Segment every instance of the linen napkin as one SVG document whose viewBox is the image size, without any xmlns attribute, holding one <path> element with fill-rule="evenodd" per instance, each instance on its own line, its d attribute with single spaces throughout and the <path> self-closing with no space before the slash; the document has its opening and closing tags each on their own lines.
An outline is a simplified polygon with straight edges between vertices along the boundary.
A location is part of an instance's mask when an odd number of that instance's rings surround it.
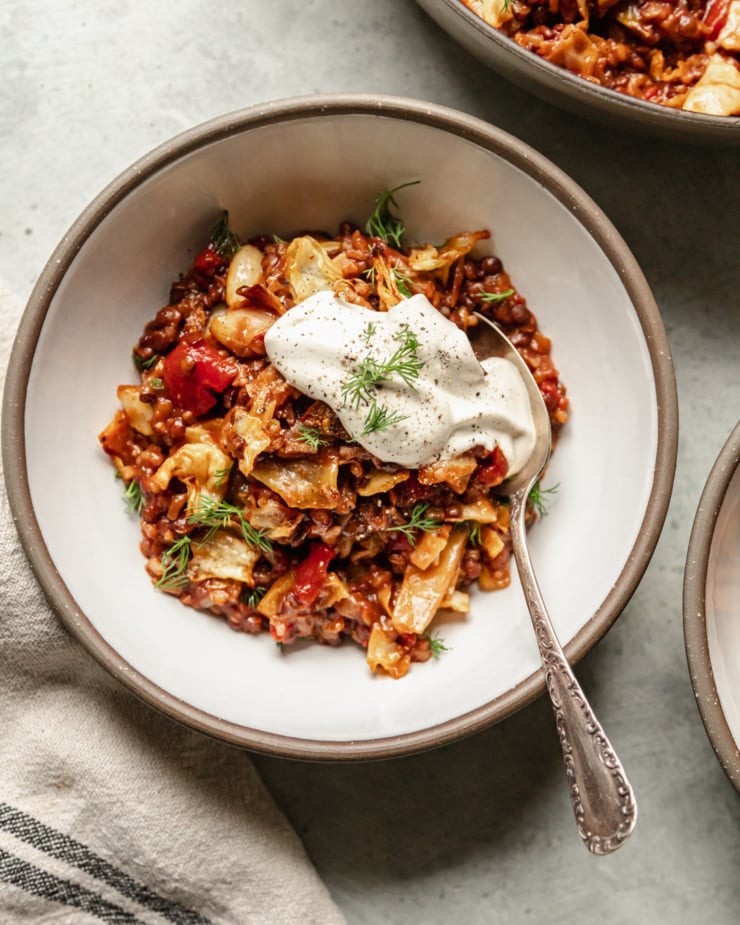
<svg viewBox="0 0 740 925">
<path fill-rule="evenodd" d="M 0 922 L 84 925 L 95 922 L 194 925 L 312 925 L 341 925 L 344 920 L 307 857 L 298 838 L 267 792 L 247 754 L 187 729 L 156 713 L 122 688 L 64 630 L 47 603 L 20 546 L 0 478 Z M 20 313 L 17 302 L 0 286 L 0 370 L 4 381 L 9 350 Z"/>
</svg>

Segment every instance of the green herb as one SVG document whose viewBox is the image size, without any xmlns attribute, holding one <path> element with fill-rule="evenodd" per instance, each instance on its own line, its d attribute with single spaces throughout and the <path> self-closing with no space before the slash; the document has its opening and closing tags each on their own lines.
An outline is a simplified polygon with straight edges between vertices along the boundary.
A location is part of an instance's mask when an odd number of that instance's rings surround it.
<svg viewBox="0 0 740 925">
<path fill-rule="evenodd" d="M 256 609 L 265 594 L 267 589 L 262 587 L 257 587 L 255 588 L 251 588 L 247 590 L 242 594 L 241 598 L 243 602 L 253 609 Z"/>
<path fill-rule="evenodd" d="M 361 336 L 367 345 L 374 335 L 376 331 L 376 324 L 373 322 L 368 322 L 363 331 Z"/>
<path fill-rule="evenodd" d="M 392 212 L 391 206 L 399 207 L 393 194 L 404 188 L 418 184 L 419 180 L 397 186 L 391 190 L 376 195 L 375 210 L 365 224 L 365 233 L 377 237 L 385 242 L 393 245 L 397 248 L 401 246 L 401 241 L 405 228 L 399 217 Z"/>
<path fill-rule="evenodd" d="M 299 439 L 306 443 L 311 450 L 315 451 L 321 446 L 327 445 L 327 441 L 321 437 L 321 433 L 317 428 L 304 425 L 300 425 L 298 429 L 299 433 Z"/>
<path fill-rule="evenodd" d="M 259 548 L 263 553 L 271 553 L 272 545 L 262 530 L 256 530 L 246 519 L 241 509 L 227 502 L 200 495 L 195 511 L 188 518 L 188 523 L 196 526 L 207 527 L 208 531 L 203 542 L 208 543 L 218 530 L 233 526 L 236 520 L 246 544 Z"/>
<path fill-rule="evenodd" d="M 542 489 L 539 479 L 533 487 L 529 495 L 529 500 L 539 516 L 545 516 L 547 513 L 547 505 L 551 496 L 557 492 L 559 488 L 559 483 L 552 487 L 547 489 Z"/>
<path fill-rule="evenodd" d="M 174 542 L 161 556 L 161 561 L 163 572 L 159 580 L 155 583 L 155 587 L 167 590 L 175 590 L 184 586 L 188 581 L 186 573 L 191 554 L 191 538 L 186 535 Z"/>
<path fill-rule="evenodd" d="M 216 470 L 214 474 L 214 488 L 221 488 L 228 477 L 231 471 L 232 466 Z"/>
<path fill-rule="evenodd" d="M 481 545 L 482 541 L 481 530 L 481 523 L 477 521 L 467 521 L 466 524 L 468 528 L 469 536 L 469 541 L 475 545 Z"/>
<path fill-rule="evenodd" d="M 366 277 L 369 282 L 373 285 L 375 284 L 376 270 L 375 264 L 365 269 L 361 275 Z"/>
<path fill-rule="evenodd" d="M 426 512 L 429 506 L 428 502 L 422 502 L 415 505 L 412 510 L 410 518 L 407 523 L 400 525 L 396 525 L 385 528 L 386 532 L 399 532 L 403 533 L 413 546 L 416 542 L 416 530 L 427 532 L 432 531 L 441 525 L 440 521 L 432 518 L 426 517 Z"/>
<path fill-rule="evenodd" d="M 142 372 L 151 368 L 156 363 L 160 356 L 154 352 L 150 358 L 144 359 L 134 352 L 133 357 L 133 361 L 138 370 Z"/>
<path fill-rule="evenodd" d="M 371 404 L 375 399 L 374 390 L 376 386 L 390 379 L 391 375 L 397 375 L 408 385 L 413 388 L 414 381 L 418 379 L 420 370 L 424 364 L 416 354 L 419 344 L 415 334 L 409 328 L 407 324 L 393 338 L 401 344 L 387 361 L 381 362 L 369 354 L 355 367 L 348 380 L 342 387 L 343 405 L 349 404 L 356 410 L 363 404 Z"/>
<path fill-rule="evenodd" d="M 511 0 L 502 0 L 502 2 L 501 11 L 506 12 L 508 12 L 510 8 L 510 4 Z"/>
<path fill-rule="evenodd" d="M 164 384 L 162 379 L 157 377 L 152 377 L 147 381 L 147 385 L 152 389 L 156 390 L 160 390 L 164 388 Z"/>
<path fill-rule="evenodd" d="M 449 647 L 445 645 L 443 640 L 437 635 L 432 636 L 430 632 L 428 631 L 421 637 L 426 640 L 429 644 L 432 657 L 437 658 L 444 652 L 450 651 Z"/>
<path fill-rule="evenodd" d="M 409 298 L 412 294 L 410 286 L 413 284 L 413 280 L 409 276 L 405 274 L 399 268 L 395 267 L 392 270 L 398 290 L 404 297 Z"/>
<path fill-rule="evenodd" d="M 140 485 L 135 479 L 132 479 L 124 489 L 124 497 L 126 504 L 126 514 L 135 513 L 140 517 L 145 501 L 145 497 Z"/>
<path fill-rule="evenodd" d="M 513 288 L 499 293 L 492 293 L 488 292 L 476 293 L 480 301 L 489 302 L 496 302 L 504 300 L 514 294 L 515 290 Z"/>
<path fill-rule="evenodd" d="M 364 421 L 360 437 L 367 436 L 372 433 L 386 430 L 393 425 L 400 423 L 409 417 L 398 412 L 390 412 L 387 407 L 378 405 L 376 401 L 373 401 Z"/>
<path fill-rule="evenodd" d="M 213 248 L 219 256 L 230 259 L 234 256 L 240 247 L 240 243 L 237 237 L 231 230 L 229 226 L 229 216 L 228 211 L 224 210 L 220 218 L 211 231 L 210 242 Z"/>
</svg>

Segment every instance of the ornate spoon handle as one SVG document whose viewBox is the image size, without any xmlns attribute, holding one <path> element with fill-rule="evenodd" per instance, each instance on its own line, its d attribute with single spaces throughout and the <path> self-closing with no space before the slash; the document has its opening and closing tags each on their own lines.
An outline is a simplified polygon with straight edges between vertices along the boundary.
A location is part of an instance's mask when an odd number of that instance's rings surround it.
<svg viewBox="0 0 740 925">
<path fill-rule="evenodd" d="M 603 855 L 614 851 L 629 837 L 636 823 L 637 808 L 632 788 L 611 744 L 594 714 L 563 652 L 546 609 L 532 566 L 525 538 L 524 509 L 527 491 L 519 491 L 511 495 L 511 533 L 513 549 L 523 590 L 533 624 L 543 666 L 546 684 L 554 711 L 569 785 L 571 801 L 579 833 L 587 848 L 594 854 Z"/>
</svg>

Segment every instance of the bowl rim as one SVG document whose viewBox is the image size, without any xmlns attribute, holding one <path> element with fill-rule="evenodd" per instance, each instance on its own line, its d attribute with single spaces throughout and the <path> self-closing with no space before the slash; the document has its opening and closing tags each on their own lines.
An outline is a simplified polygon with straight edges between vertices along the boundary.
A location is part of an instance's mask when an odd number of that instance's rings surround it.
<svg viewBox="0 0 740 925">
<path fill-rule="evenodd" d="M 740 421 L 731 432 L 713 464 L 702 492 L 691 531 L 686 560 L 683 591 L 683 622 L 686 657 L 698 710 L 707 735 L 724 771 L 736 790 L 740 793 L 740 745 L 733 736 L 720 700 L 710 656 L 707 630 L 706 589 L 712 542 L 718 517 L 733 477 L 740 464 Z"/>
<path fill-rule="evenodd" d="M 512 62 L 525 67 L 535 82 L 551 91 L 560 83 L 565 87 L 567 96 L 571 99 L 583 98 L 593 110 L 607 106 L 624 118 L 643 125 L 650 123 L 660 129 L 684 128 L 686 141 L 691 134 L 711 137 L 714 141 L 731 139 L 740 143 L 740 116 L 722 116 L 685 111 L 635 98 L 587 80 L 528 51 L 480 17 L 460 0 L 415 0 L 428 13 L 428 8 L 442 5 L 483 37 L 493 43 L 497 50 Z"/>
<path fill-rule="evenodd" d="M 521 140 L 475 117 L 440 105 L 404 97 L 373 94 L 341 93 L 276 100 L 223 114 L 178 134 L 138 159 L 102 190 L 82 212 L 54 250 L 33 289 L 19 325 L 8 366 L 2 414 L 2 449 L 6 489 L 20 540 L 41 587 L 66 628 L 108 672 L 146 703 L 173 719 L 210 736 L 257 752 L 298 759 L 324 761 L 366 760 L 393 757 L 438 747 L 479 731 L 518 711 L 543 693 L 546 685 L 539 670 L 494 700 L 443 723 L 392 737 L 346 741 L 306 739 L 253 729 L 220 719 L 183 701 L 142 676 L 116 653 L 78 606 L 51 559 L 33 509 L 25 459 L 25 417 L 26 389 L 38 338 L 55 293 L 86 239 L 128 192 L 176 160 L 198 148 L 243 131 L 297 119 L 356 114 L 379 116 L 417 122 L 474 143 L 521 169 L 563 204 L 596 241 L 618 274 L 628 294 L 645 339 L 655 382 L 658 422 L 656 457 L 651 489 L 640 530 L 617 580 L 595 613 L 563 648 L 574 664 L 604 636 L 632 596 L 652 556 L 665 519 L 673 487 L 678 438 L 678 403 L 674 368 L 660 312 L 636 259 L 599 206 L 563 171 Z"/>
</svg>

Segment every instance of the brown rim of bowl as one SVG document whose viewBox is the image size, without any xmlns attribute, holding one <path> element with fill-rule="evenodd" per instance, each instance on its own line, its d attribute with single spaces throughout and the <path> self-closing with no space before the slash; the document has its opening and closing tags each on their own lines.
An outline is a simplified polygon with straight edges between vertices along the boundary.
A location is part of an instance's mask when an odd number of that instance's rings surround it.
<svg viewBox="0 0 740 925">
<path fill-rule="evenodd" d="M 709 739 L 723 769 L 736 790 L 740 793 L 740 743 L 735 741 L 720 702 L 709 652 L 706 616 L 706 587 L 710 554 L 716 523 L 730 483 L 740 462 L 740 422 L 734 428 L 713 465 L 702 493 L 691 531 L 684 574 L 683 603 L 684 634 L 687 662 L 699 712 Z"/>
<path fill-rule="evenodd" d="M 740 116 L 720 116 L 689 112 L 638 99 L 591 82 L 538 56 L 524 48 L 481 18 L 460 0 L 415 0 L 430 15 L 429 8 L 442 5 L 495 46 L 510 61 L 509 68 L 521 65 L 532 75 L 531 79 L 546 91 L 550 100 L 554 94 L 552 87 L 563 86 L 572 106 L 575 100 L 582 99 L 591 110 L 608 110 L 630 121 L 634 121 L 637 127 L 651 124 L 658 129 L 669 132 L 678 129 L 686 142 L 696 141 L 702 135 L 704 140 L 732 145 L 740 143 Z"/>
<path fill-rule="evenodd" d="M 34 514 L 26 472 L 24 426 L 27 382 L 43 321 L 59 284 L 87 237 L 128 192 L 184 154 L 237 132 L 277 122 L 330 115 L 369 114 L 416 122 L 456 135 L 508 160 L 554 195 L 586 228 L 603 249 L 629 294 L 646 340 L 655 381 L 658 412 L 658 438 L 654 481 L 641 529 L 618 579 L 597 611 L 565 647 L 568 657 L 575 663 L 606 633 L 634 592 L 650 560 L 661 531 L 672 491 L 678 436 L 678 408 L 674 370 L 661 316 L 642 272 L 620 235 L 595 203 L 562 171 L 518 139 L 476 118 L 440 106 L 406 98 L 364 94 L 335 94 L 274 101 L 221 116 L 180 134 L 137 161 L 110 184 L 84 210 L 57 247 L 42 272 L 23 314 L 11 355 L 3 405 L 2 446 L 8 495 L 20 539 L 42 588 L 68 630 L 123 685 L 159 711 L 188 726 L 219 739 L 258 752 L 304 760 L 344 761 L 388 758 L 437 747 L 483 729 L 524 707 L 545 691 L 541 672 L 536 672 L 490 703 L 439 725 L 401 735 L 379 739 L 342 741 L 309 740 L 262 731 L 228 722 L 185 703 L 142 676 L 120 658 L 77 605 L 51 559 Z"/>
</svg>

